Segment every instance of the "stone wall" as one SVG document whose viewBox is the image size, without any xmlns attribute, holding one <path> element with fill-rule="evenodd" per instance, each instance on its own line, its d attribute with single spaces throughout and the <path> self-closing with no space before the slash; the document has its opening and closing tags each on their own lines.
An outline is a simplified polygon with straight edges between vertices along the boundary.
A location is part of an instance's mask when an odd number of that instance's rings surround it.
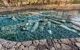
<svg viewBox="0 0 80 50">
<path fill-rule="evenodd" d="M 52 40 L 48 40 L 44 39 L 45 40 L 37 40 L 31 41 L 17 42 L 9 41 L 1 39 L 0 40 L 0 50 L 80 50 L 80 38 L 72 38 L 70 39 L 59 39 L 61 40 L 56 39 Z"/>
</svg>

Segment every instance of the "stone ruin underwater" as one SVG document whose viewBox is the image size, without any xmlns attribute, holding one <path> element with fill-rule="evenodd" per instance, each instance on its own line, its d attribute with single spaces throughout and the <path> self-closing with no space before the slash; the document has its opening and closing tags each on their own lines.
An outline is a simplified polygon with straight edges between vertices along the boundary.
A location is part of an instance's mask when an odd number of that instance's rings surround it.
<svg viewBox="0 0 80 50">
<path fill-rule="evenodd" d="M 12 41 L 26 41 L 33 40 L 48 39 L 54 39 L 69 38 L 73 38 L 80 37 L 80 31 L 72 27 L 73 24 L 69 21 L 65 19 L 59 18 L 62 16 L 59 15 L 55 15 L 57 14 L 53 11 L 47 12 L 49 11 L 43 11 L 39 12 L 26 12 L 25 14 L 25 12 L 10 14 L 0 15 L 0 38 Z"/>
</svg>

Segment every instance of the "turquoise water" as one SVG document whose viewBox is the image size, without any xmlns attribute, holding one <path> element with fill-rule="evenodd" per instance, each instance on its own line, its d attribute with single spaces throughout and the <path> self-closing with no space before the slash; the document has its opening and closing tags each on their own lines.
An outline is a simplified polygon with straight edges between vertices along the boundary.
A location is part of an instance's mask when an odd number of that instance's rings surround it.
<svg viewBox="0 0 80 50">
<path fill-rule="evenodd" d="M 79 32 L 80 31 L 74 30 L 76 31 L 69 30 L 61 26 L 61 25 L 65 25 L 71 29 L 68 25 L 73 25 L 65 20 L 67 22 L 63 22 L 62 19 L 54 17 L 55 16 L 53 12 L 52 13 L 50 12 L 41 12 L 43 13 L 36 12 L 39 14 L 34 13 L 36 14 L 31 13 L 33 14 L 28 13 L 30 14 L 14 14 L 0 15 L 0 38 L 12 41 L 25 41 L 32 40 L 47 39 L 54 39 L 69 38 L 73 38 L 80 37 Z"/>
</svg>

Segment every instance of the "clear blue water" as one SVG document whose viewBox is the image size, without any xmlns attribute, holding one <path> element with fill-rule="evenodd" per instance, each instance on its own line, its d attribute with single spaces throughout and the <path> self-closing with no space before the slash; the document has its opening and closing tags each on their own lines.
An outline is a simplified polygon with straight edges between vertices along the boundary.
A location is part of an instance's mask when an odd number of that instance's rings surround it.
<svg viewBox="0 0 80 50">
<path fill-rule="evenodd" d="M 49 13 L 45 12 L 45 13 L 36 14 L 36 15 L 22 14 L 14 14 L 10 15 L 12 14 L 5 15 L 1 15 L 0 18 L 0 38 L 12 41 L 25 41 L 32 40 L 47 39 L 54 39 L 69 38 L 73 38 L 80 37 L 79 32 L 75 32 L 62 27 L 59 25 L 64 24 L 65 25 L 66 24 L 70 24 L 72 23 L 62 22 L 61 23 L 61 19 L 57 18 L 54 17 L 54 13 Z M 57 23 L 58 22 L 60 23 Z"/>
</svg>

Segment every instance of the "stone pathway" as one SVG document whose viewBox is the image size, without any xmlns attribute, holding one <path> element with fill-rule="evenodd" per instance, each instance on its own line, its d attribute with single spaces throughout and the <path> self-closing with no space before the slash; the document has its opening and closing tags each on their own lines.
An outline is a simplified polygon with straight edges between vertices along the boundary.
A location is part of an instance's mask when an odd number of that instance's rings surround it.
<svg viewBox="0 0 80 50">
<path fill-rule="evenodd" d="M 50 40 L 45 40 L 47 39 L 41 40 L 27 41 L 21 42 L 17 42 L 9 41 L 1 39 L 0 40 L 0 50 L 80 50 L 80 38 L 74 38 L 76 39 L 73 38 L 71 39 L 64 39 L 56 40 L 58 39 Z"/>
<path fill-rule="evenodd" d="M 70 4 L 72 5 L 69 4 L 65 6 L 59 6 L 54 4 L 44 5 L 35 5 L 37 6 L 33 5 L 27 5 L 22 7 L 16 6 L 18 7 L 14 6 L 16 7 L 9 7 L 8 4 L 6 2 L 6 4 L 8 7 L 0 7 L 0 12 L 2 12 L 2 13 L 7 11 L 10 12 L 15 12 L 17 10 L 39 10 L 37 11 L 45 9 L 44 10 L 46 9 L 47 10 L 70 10 L 68 11 L 76 10 L 80 10 L 80 4 Z"/>
</svg>

